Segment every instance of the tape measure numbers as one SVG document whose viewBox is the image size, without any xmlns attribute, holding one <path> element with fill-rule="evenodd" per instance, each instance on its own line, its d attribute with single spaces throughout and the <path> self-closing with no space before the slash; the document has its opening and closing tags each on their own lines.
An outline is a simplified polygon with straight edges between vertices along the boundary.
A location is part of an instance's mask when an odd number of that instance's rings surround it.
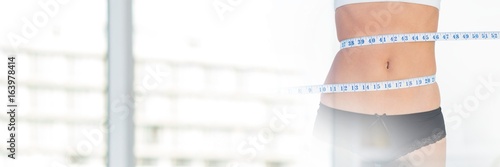
<svg viewBox="0 0 500 167">
<path fill-rule="evenodd" d="M 500 39 L 500 32 L 437 32 L 435 33 L 420 33 L 398 34 L 390 34 L 370 36 L 354 38 L 347 39 L 340 42 L 340 49 L 362 46 L 394 43 L 417 42 L 443 41 L 471 40 L 496 40 Z"/>
<path fill-rule="evenodd" d="M 395 43 L 418 42 L 443 41 L 474 40 L 500 40 L 500 31 L 492 31 L 490 32 L 441 32 L 419 33 L 389 34 L 352 38 L 344 40 L 340 42 L 340 49 L 364 46 Z M 380 91 L 407 88 L 428 85 L 436 82 L 435 75 L 430 76 L 400 80 L 375 82 L 357 83 L 330 84 L 324 85 L 316 85 L 290 88 L 285 92 L 292 93 L 306 94 L 319 93 L 331 93 L 354 92 Z"/>
<path fill-rule="evenodd" d="M 435 75 L 431 75 L 433 76 L 429 76 L 399 80 L 387 81 L 377 82 L 355 83 L 331 84 L 306 86 L 290 88 L 286 91 L 289 93 L 298 94 L 330 93 L 355 92 L 379 91 L 386 90 L 392 90 L 396 89 L 416 87 L 421 86 L 428 85 L 432 84 L 436 82 Z"/>
</svg>

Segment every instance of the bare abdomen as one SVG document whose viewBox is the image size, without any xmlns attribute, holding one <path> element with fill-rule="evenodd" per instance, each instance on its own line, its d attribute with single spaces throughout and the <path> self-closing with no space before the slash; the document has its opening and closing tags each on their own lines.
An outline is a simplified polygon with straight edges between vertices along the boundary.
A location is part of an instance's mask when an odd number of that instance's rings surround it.
<svg viewBox="0 0 500 167">
<path fill-rule="evenodd" d="M 369 82 L 395 80 L 419 77 L 436 74 L 436 67 L 434 51 L 434 42 L 415 43 L 385 44 L 344 49 L 338 52 L 325 82 L 326 84 L 335 83 Z M 361 36 L 385 34 L 421 32 L 435 32 L 437 28 L 437 21 L 438 13 L 437 9 L 428 6 L 404 3 L 380 2 L 382 3 L 367 3 L 350 5 L 338 8 L 336 13 L 337 29 L 339 40 Z M 437 84 L 427 85 L 427 86 L 385 91 L 326 94 L 322 95 L 321 102 L 328 106 L 349 111 L 370 114 L 404 114 L 428 111 L 439 107 L 440 103 L 439 90 Z M 393 9 L 398 9 L 399 13 L 395 13 Z M 380 24 L 375 27 L 375 23 Z M 369 25 L 367 30 L 365 25 Z"/>
</svg>

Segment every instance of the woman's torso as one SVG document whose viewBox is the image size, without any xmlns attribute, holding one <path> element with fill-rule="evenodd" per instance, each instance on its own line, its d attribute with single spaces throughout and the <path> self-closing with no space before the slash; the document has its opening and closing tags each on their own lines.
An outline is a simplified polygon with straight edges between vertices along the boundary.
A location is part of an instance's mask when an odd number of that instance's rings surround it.
<svg viewBox="0 0 500 167">
<path fill-rule="evenodd" d="M 417 43 L 410 43 L 388 44 L 347 48 L 339 51 L 336 56 L 326 79 L 325 84 L 337 83 L 366 82 L 395 80 L 412 78 L 432 75 L 436 73 L 436 67 L 434 49 L 434 42 L 419 42 Z M 431 6 L 410 3 L 392 2 L 377 2 L 373 3 L 363 3 L 346 5 L 336 9 L 336 22 L 339 41 L 350 38 L 382 34 L 432 32 L 436 32 L 438 25 L 439 10 Z M 415 113 L 437 109 L 440 105 L 440 97 L 437 83 L 430 85 L 411 88 L 383 91 L 344 93 L 322 94 L 321 103 L 334 108 L 367 114 L 384 113 L 389 115 Z"/>
</svg>

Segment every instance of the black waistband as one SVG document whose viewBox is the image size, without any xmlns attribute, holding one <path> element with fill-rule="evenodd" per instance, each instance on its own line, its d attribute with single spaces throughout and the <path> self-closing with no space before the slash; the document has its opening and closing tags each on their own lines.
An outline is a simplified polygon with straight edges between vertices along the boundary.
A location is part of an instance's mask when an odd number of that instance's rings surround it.
<svg viewBox="0 0 500 167">
<path fill-rule="evenodd" d="M 317 115 L 314 130 L 314 136 L 335 146 L 347 149 L 363 157 L 380 161 L 390 161 L 427 145 L 435 143 L 446 136 L 445 126 L 443 116 L 440 107 L 434 110 L 411 114 L 399 115 L 372 115 L 356 113 L 332 108 L 320 104 Z M 378 155 L 374 159 L 372 155 Z"/>
</svg>

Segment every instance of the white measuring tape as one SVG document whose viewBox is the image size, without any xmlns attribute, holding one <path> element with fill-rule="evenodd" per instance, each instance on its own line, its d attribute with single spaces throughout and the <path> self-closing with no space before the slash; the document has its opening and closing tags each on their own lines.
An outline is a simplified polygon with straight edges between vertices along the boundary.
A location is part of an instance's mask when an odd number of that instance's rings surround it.
<svg viewBox="0 0 500 167">
<path fill-rule="evenodd" d="M 420 42 L 443 41 L 471 40 L 491 40 L 500 39 L 500 32 L 444 32 L 422 33 L 396 34 L 389 34 L 370 36 L 354 38 L 347 39 L 340 42 L 340 47 L 341 49 L 361 46 L 365 46 L 381 44 L 397 43 L 414 42 Z"/>
<path fill-rule="evenodd" d="M 377 82 L 355 83 L 333 84 L 317 85 L 298 87 L 288 89 L 288 93 L 299 94 L 329 93 L 354 92 L 380 91 L 385 90 L 391 90 L 404 88 L 408 88 L 422 86 L 432 84 L 436 82 L 435 75 L 431 75 L 433 76 L 429 76 L 400 80 L 387 81 Z"/>
<path fill-rule="evenodd" d="M 442 32 L 420 33 L 389 34 L 361 37 L 347 39 L 340 42 L 341 46 L 340 49 L 381 44 L 415 42 L 446 41 L 469 40 L 496 40 L 500 39 L 500 31 L 492 31 L 490 32 Z M 290 88 L 285 92 L 296 94 L 333 93 L 352 92 L 382 91 L 385 90 L 390 90 L 422 86 L 432 84 L 436 82 L 435 75 L 430 76 L 400 80 L 386 81 L 377 82 L 355 83 L 332 84 L 322 85 L 316 85 Z"/>
</svg>

